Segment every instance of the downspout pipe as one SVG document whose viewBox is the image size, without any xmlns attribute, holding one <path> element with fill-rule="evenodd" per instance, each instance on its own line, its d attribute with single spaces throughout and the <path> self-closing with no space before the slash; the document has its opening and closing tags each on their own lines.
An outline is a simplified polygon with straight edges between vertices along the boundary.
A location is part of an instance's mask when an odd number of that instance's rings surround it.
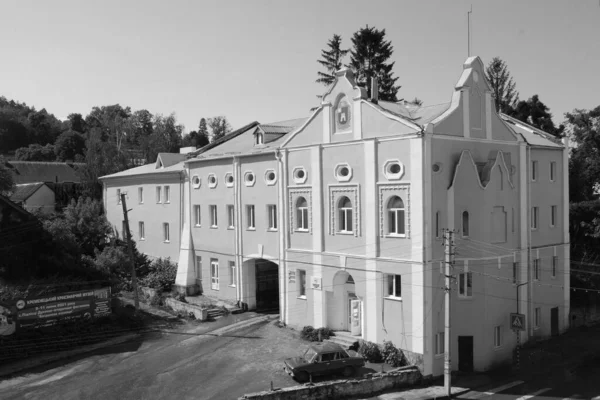
<svg viewBox="0 0 600 400">
<path fill-rule="evenodd" d="M 279 291 L 280 301 L 280 321 L 285 323 L 285 314 L 287 299 L 287 284 L 285 260 L 285 244 L 284 237 L 286 230 L 284 203 L 283 168 L 282 154 L 279 148 L 275 153 L 275 158 L 277 161 L 278 169 L 277 173 L 279 177 L 278 184 L 278 201 L 277 205 L 278 209 L 278 213 L 277 217 L 280 222 L 280 231 L 278 237 L 278 251 L 279 277 L 280 287 Z"/>
</svg>

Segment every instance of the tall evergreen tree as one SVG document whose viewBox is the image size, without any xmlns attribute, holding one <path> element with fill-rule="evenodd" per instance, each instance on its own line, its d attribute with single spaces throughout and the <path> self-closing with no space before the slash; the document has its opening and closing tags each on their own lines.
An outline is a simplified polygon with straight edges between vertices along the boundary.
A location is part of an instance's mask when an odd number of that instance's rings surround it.
<svg viewBox="0 0 600 400">
<path fill-rule="evenodd" d="M 201 118 L 201 119 L 199 123 L 199 128 L 197 132 L 196 140 L 196 146 L 198 147 L 202 147 L 208 144 L 209 144 L 209 134 L 207 126 L 207 123 L 205 118 Z"/>
<path fill-rule="evenodd" d="M 396 86 L 397 77 L 393 77 L 393 71 L 394 62 L 388 62 L 393 53 L 393 48 L 390 41 L 385 41 L 385 29 L 379 30 L 375 28 L 367 26 L 354 33 L 352 39 L 353 47 L 350 54 L 351 60 L 349 66 L 354 72 L 357 83 L 362 86 L 367 87 L 368 95 L 371 96 L 371 78 L 374 77 L 378 78 L 379 100 L 397 101 L 397 93 L 401 86 Z"/>
<path fill-rule="evenodd" d="M 326 86 L 331 85 L 335 80 L 335 72 L 341 69 L 343 65 L 343 59 L 349 51 L 349 49 L 341 49 L 342 39 L 340 35 L 334 34 L 332 39 L 329 40 L 327 44 L 328 48 L 321 51 L 321 59 L 316 61 L 319 63 L 325 68 L 325 72 L 318 71 L 318 77 L 316 81 L 317 83 L 321 83 Z"/>
<path fill-rule="evenodd" d="M 518 93 L 515 89 L 516 85 L 512 78 L 505 62 L 498 57 L 494 57 L 487 67 L 485 72 L 488 80 L 492 88 L 495 97 L 496 111 L 510 114 L 515 107 L 519 99 Z"/>
</svg>

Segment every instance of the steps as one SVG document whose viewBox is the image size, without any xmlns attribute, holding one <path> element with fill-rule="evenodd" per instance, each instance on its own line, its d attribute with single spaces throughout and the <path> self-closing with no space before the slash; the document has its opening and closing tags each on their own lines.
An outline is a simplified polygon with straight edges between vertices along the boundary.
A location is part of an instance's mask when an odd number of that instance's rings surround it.
<svg viewBox="0 0 600 400">
<path fill-rule="evenodd" d="M 213 308 L 208 310 L 208 319 L 213 319 L 213 320 L 221 317 L 225 315 L 225 310 L 221 307 L 217 307 L 219 308 Z M 238 314 L 244 312 L 241 308 L 234 306 L 226 306 L 227 309 L 230 314 Z"/>
<path fill-rule="evenodd" d="M 352 336 L 349 332 L 345 331 L 335 331 L 334 333 L 335 335 L 323 341 L 335 343 L 340 345 L 344 348 L 347 349 L 353 345 L 357 341 L 362 338 L 359 336 Z"/>
</svg>

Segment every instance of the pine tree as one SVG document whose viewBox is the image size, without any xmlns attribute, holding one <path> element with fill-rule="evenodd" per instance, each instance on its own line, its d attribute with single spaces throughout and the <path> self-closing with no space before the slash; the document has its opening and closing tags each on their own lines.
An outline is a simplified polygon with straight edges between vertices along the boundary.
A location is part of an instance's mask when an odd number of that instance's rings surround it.
<svg viewBox="0 0 600 400">
<path fill-rule="evenodd" d="M 397 101 L 397 93 L 401 86 L 396 86 L 397 77 L 393 77 L 393 70 L 394 62 L 389 62 L 389 59 L 393 53 L 393 48 L 390 41 L 385 41 L 385 29 L 381 30 L 367 26 L 354 33 L 352 39 L 353 47 L 350 54 L 351 60 L 348 66 L 354 71 L 356 80 L 358 84 L 367 88 L 369 98 L 371 95 L 371 78 L 376 77 L 378 81 L 379 100 L 393 101 Z"/>
<path fill-rule="evenodd" d="M 322 50 L 321 55 L 322 59 L 316 60 L 325 68 L 325 72 L 318 71 L 318 79 L 315 81 L 329 87 L 335 80 L 335 72 L 341 69 L 343 65 L 343 59 L 349 51 L 349 49 L 341 50 L 341 45 L 342 39 L 340 35 L 334 34 L 332 39 L 329 40 L 327 44 L 329 50 Z"/>
<path fill-rule="evenodd" d="M 498 57 L 494 57 L 486 69 L 486 76 L 492 88 L 495 97 L 496 111 L 510 114 L 515 107 L 519 99 L 518 93 L 515 88 L 515 84 L 508 70 L 506 63 Z"/>
<path fill-rule="evenodd" d="M 196 146 L 199 148 L 209 144 L 209 131 L 208 133 L 207 123 L 205 118 L 201 118 L 200 122 L 199 123 L 199 128 L 197 134 L 197 139 Z"/>
</svg>

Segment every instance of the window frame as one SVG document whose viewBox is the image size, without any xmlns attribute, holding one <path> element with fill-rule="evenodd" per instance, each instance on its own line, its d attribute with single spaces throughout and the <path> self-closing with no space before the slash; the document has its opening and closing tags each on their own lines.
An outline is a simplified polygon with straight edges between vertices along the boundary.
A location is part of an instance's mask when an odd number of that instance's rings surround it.
<svg viewBox="0 0 600 400">
<path fill-rule="evenodd" d="M 398 300 L 402 300 L 402 278 L 401 280 L 402 275 L 398 274 L 385 274 L 385 294 L 386 292 L 385 298 L 390 299 Z M 389 292 L 391 288 L 391 293 Z"/>
<path fill-rule="evenodd" d="M 555 182 L 556 180 L 556 163 L 555 161 L 551 161 L 550 164 L 550 179 L 549 177 L 550 182 Z"/>
<path fill-rule="evenodd" d="M 299 196 L 296 200 L 296 232 L 309 232 L 309 215 L 308 211 L 309 211 L 308 203 L 305 197 Z M 299 206 L 301 198 L 303 200 L 303 204 L 307 205 Z"/>
<path fill-rule="evenodd" d="M 220 281 L 219 280 L 219 263 L 218 259 L 211 258 L 210 263 L 211 290 L 219 290 Z"/>
<path fill-rule="evenodd" d="M 470 216 L 468 211 L 464 210 L 461 214 L 461 236 L 464 238 L 468 238 L 470 234 Z M 466 225 L 466 230 L 465 228 Z"/>
<path fill-rule="evenodd" d="M 156 192 L 155 190 L 156 198 L 156 203 L 158 204 L 162 203 L 162 199 L 161 197 L 162 195 L 161 190 L 162 192 L 162 187 L 160 186 L 156 186 Z"/>
<path fill-rule="evenodd" d="M 273 204 L 269 204 L 268 206 L 267 204 L 267 213 L 268 231 L 277 231 L 278 229 L 278 224 L 277 205 Z"/>
<path fill-rule="evenodd" d="M 170 227 L 169 222 L 163 222 L 163 242 L 166 243 L 170 243 Z"/>
<path fill-rule="evenodd" d="M 170 203 L 170 187 L 169 185 L 165 185 L 164 188 L 164 203 L 166 204 Z"/>
<path fill-rule="evenodd" d="M 353 216 L 354 208 L 351 200 L 346 196 L 342 196 L 337 200 L 338 206 L 338 217 L 339 215 L 338 228 L 337 233 L 344 234 L 354 234 L 353 220 Z M 346 202 L 350 204 L 349 206 L 346 206 Z"/>
<path fill-rule="evenodd" d="M 537 206 L 532 206 L 531 211 L 531 230 L 537 230 L 539 226 L 539 207 Z"/>
<path fill-rule="evenodd" d="M 494 326 L 494 348 L 498 348 L 502 347 L 503 343 L 502 327 L 503 326 L 499 325 L 498 326 Z"/>
<path fill-rule="evenodd" d="M 298 292 L 297 298 L 302 299 L 306 299 L 306 270 L 301 269 L 297 269 L 296 272 L 297 290 L 297 294 Z"/>
<path fill-rule="evenodd" d="M 533 275 L 534 280 L 539 281 L 541 280 L 541 259 L 539 258 L 537 258 L 533 260 Z"/>
<path fill-rule="evenodd" d="M 144 204 L 143 187 L 138 187 L 138 203 L 140 204 Z"/>
<path fill-rule="evenodd" d="M 246 205 L 246 217 L 247 227 L 246 225 L 247 230 L 256 231 L 255 207 L 252 203 L 252 205 L 248 204 L 250 205 Z"/>
<path fill-rule="evenodd" d="M 229 287 L 236 287 L 237 285 L 237 268 L 235 262 L 236 261 L 229 261 L 228 264 L 229 264 L 229 268 L 230 278 Z"/>
<path fill-rule="evenodd" d="M 435 336 L 435 356 L 440 356 L 445 354 L 445 332 L 437 332 Z"/>
<path fill-rule="evenodd" d="M 531 181 L 536 182 L 538 177 L 538 161 L 536 160 L 532 160 L 531 171 Z"/>
<path fill-rule="evenodd" d="M 406 237 L 406 207 L 404 201 L 399 195 L 393 195 L 388 198 L 386 207 L 387 225 L 387 237 Z M 397 197 L 402 204 L 402 207 L 392 207 L 391 204 Z M 390 226 L 393 220 L 394 222 L 394 230 L 393 232 Z M 402 229 L 399 229 L 401 225 Z"/>
<path fill-rule="evenodd" d="M 550 208 L 550 212 L 551 216 L 550 221 L 550 227 L 554 228 L 555 226 L 556 228 L 557 216 L 557 206 L 555 205 L 551 205 Z"/>
<path fill-rule="evenodd" d="M 211 204 L 213 205 L 209 205 L 210 214 L 211 222 L 210 228 L 218 228 L 218 212 L 217 205 Z"/>
<path fill-rule="evenodd" d="M 459 282 L 458 297 L 462 299 L 469 299 L 473 298 L 473 275 L 471 271 L 467 271 L 459 273 Z M 469 291 L 469 282 L 470 284 L 470 294 Z"/>
<path fill-rule="evenodd" d="M 230 204 L 229 204 L 226 206 L 227 210 L 228 220 L 228 224 L 227 228 L 230 229 L 234 229 L 235 227 L 235 212 L 234 205 Z"/>
<path fill-rule="evenodd" d="M 201 205 L 194 205 L 194 226 L 197 227 L 201 227 Z"/>
<path fill-rule="evenodd" d="M 558 256 L 552 256 L 552 262 L 551 271 L 552 275 L 551 276 L 552 278 L 556 278 L 557 273 L 558 261 Z"/>
<path fill-rule="evenodd" d="M 145 226 L 144 221 L 139 221 L 138 224 L 138 228 L 139 240 L 141 241 L 145 241 Z"/>
</svg>

